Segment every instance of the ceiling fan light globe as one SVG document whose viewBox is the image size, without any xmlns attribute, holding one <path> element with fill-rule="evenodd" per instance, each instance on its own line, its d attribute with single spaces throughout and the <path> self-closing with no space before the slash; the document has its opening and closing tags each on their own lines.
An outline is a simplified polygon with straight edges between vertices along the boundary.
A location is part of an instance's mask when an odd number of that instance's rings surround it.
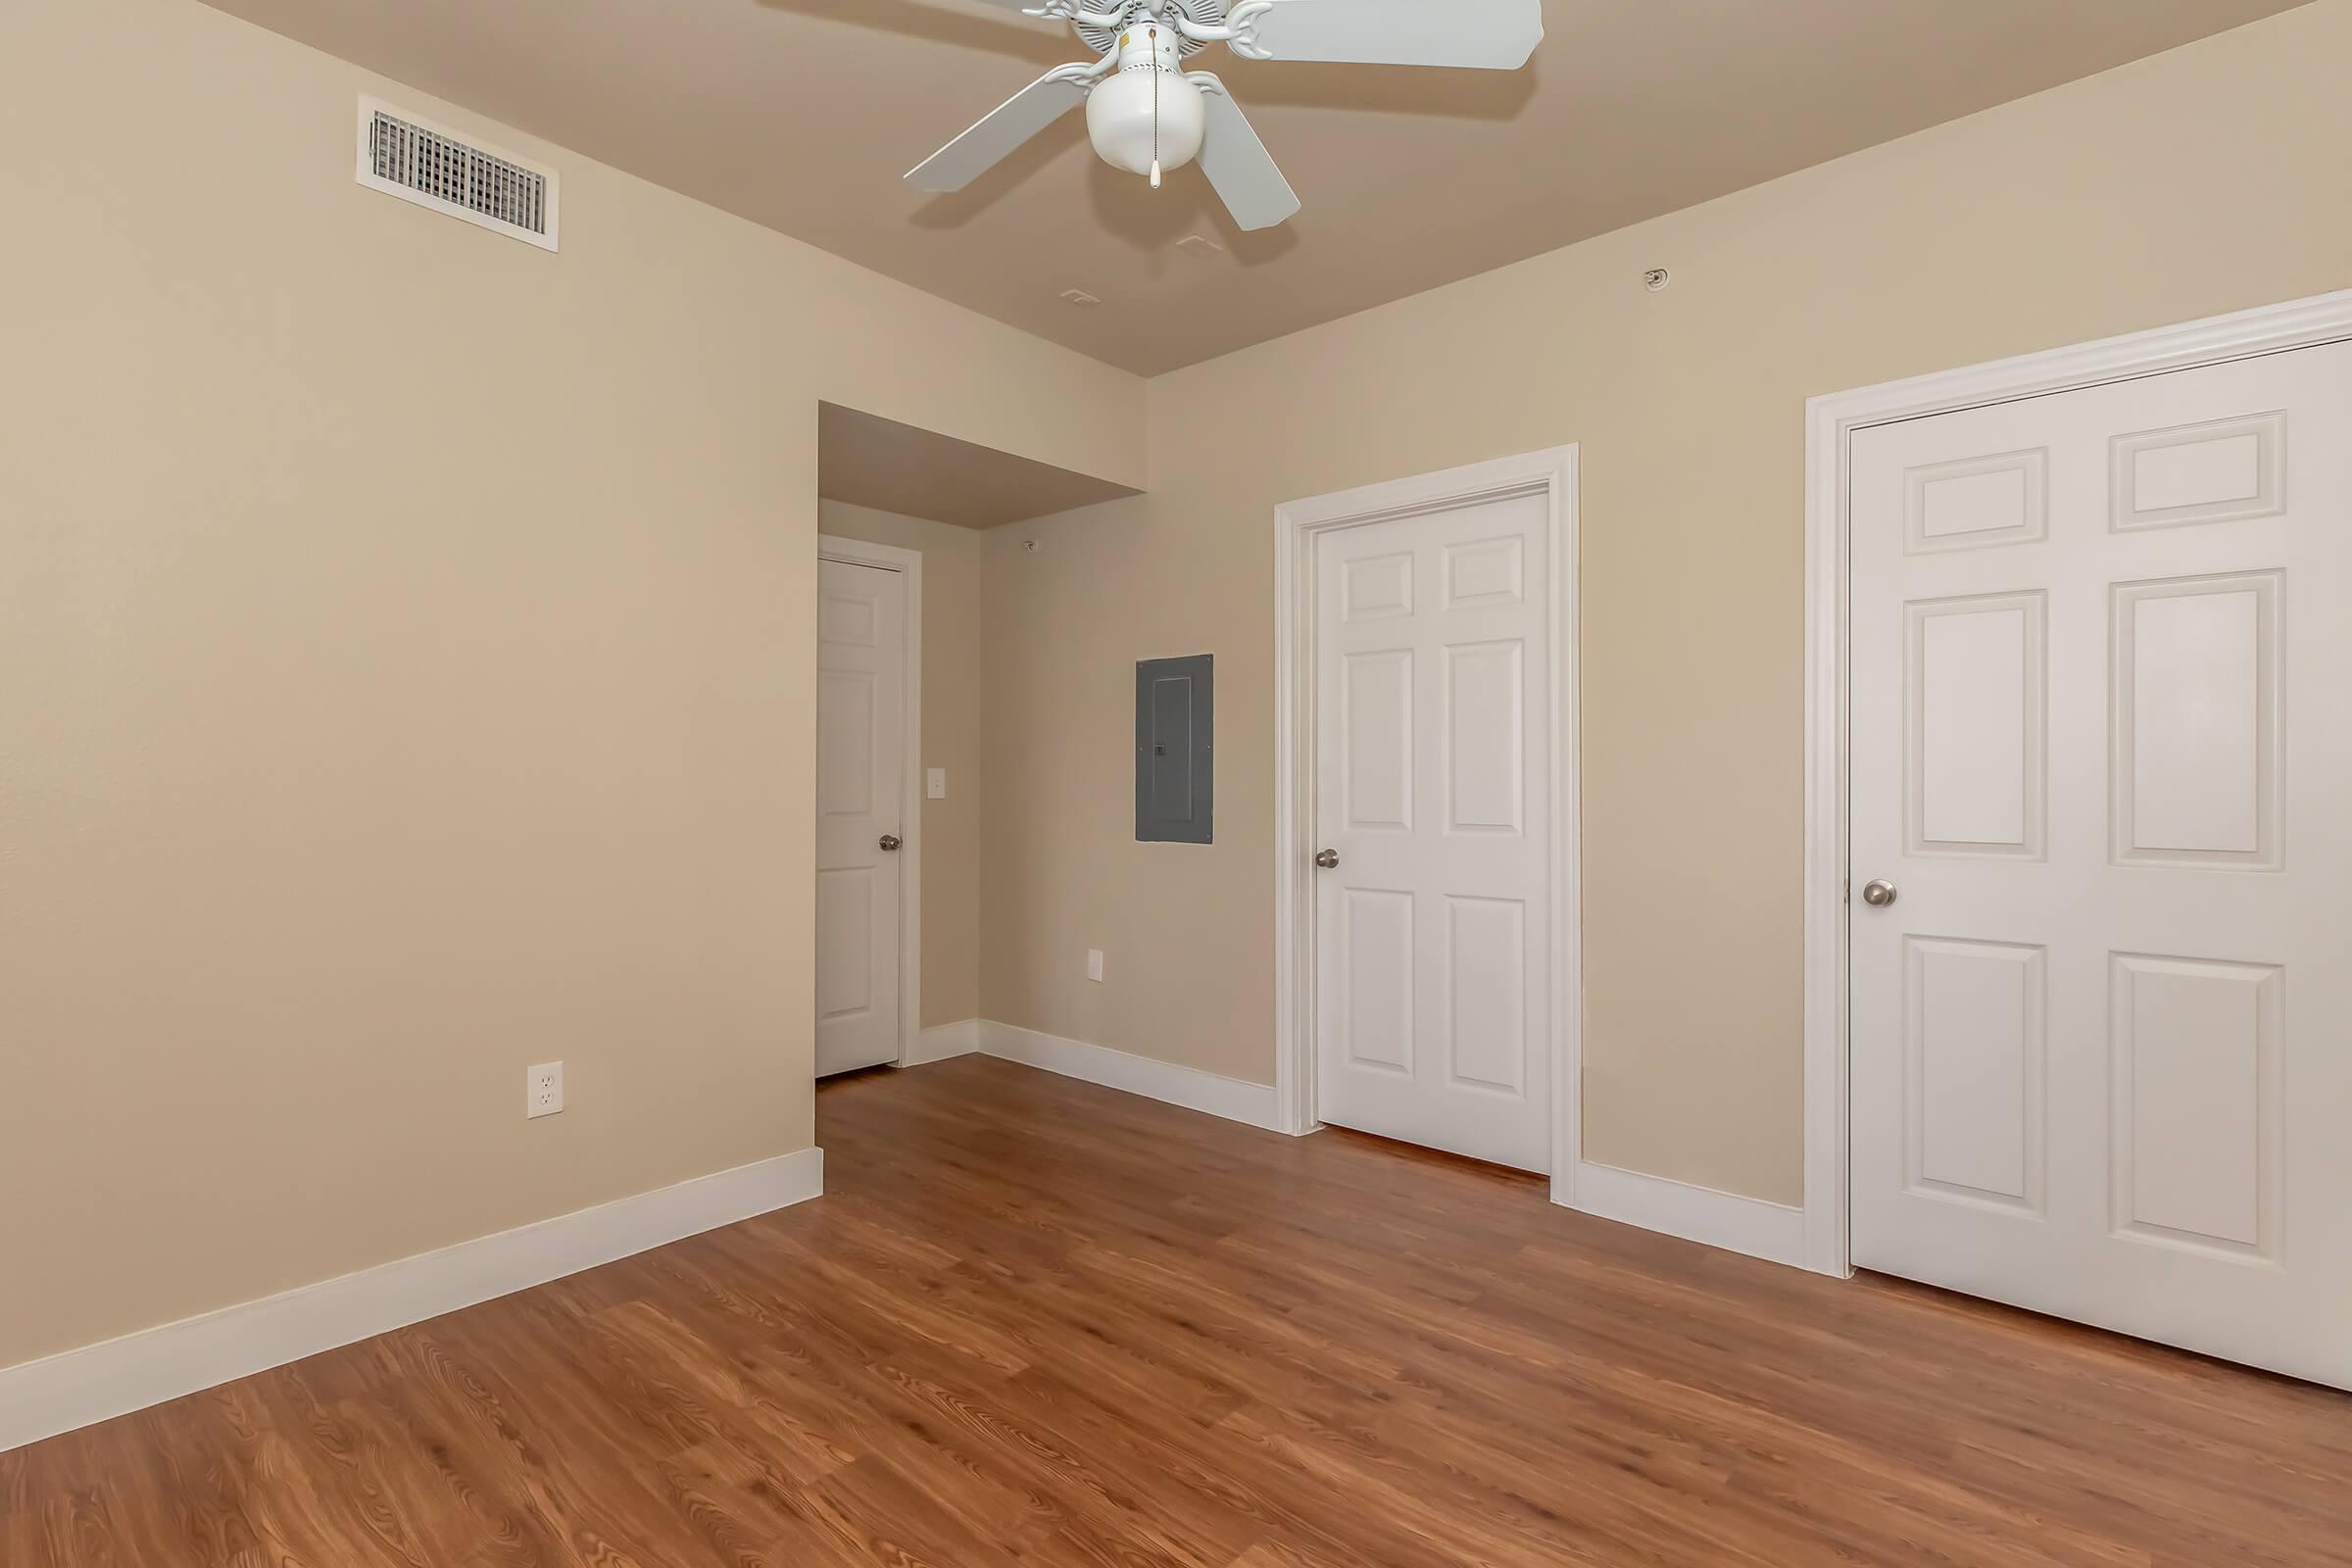
<svg viewBox="0 0 2352 1568">
<path fill-rule="evenodd" d="M 1125 70 L 1096 85 L 1087 102 L 1089 135 L 1098 154 L 1112 167 L 1140 175 L 1148 174 L 1155 161 L 1164 172 L 1194 162 L 1200 150 L 1205 126 L 1205 108 L 1200 90 L 1178 74 L 1149 69 Z"/>
</svg>

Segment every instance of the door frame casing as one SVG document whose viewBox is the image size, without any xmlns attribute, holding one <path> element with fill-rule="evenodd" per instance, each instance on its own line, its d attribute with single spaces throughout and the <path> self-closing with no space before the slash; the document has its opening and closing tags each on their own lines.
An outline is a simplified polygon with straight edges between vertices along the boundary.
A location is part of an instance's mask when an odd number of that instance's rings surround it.
<svg viewBox="0 0 2352 1568">
<path fill-rule="evenodd" d="M 921 858 L 924 835 L 921 830 L 925 773 L 921 739 L 922 557 L 918 551 L 820 533 L 817 543 L 818 563 L 831 562 L 900 572 L 906 587 L 906 670 L 905 730 L 899 860 L 900 902 L 900 1015 L 898 1067 L 906 1065 L 921 1034 Z"/>
<path fill-rule="evenodd" d="M 1868 427 L 2352 339 L 2352 289 L 1810 399 L 1807 406 L 1806 680 L 1803 936 L 1804 1261 L 1814 1271 L 1840 1276 L 1851 1274 L 1850 1240 L 1848 962 L 1848 636 L 1850 606 L 1850 443 L 1854 432 Z"/>
<path fill-rule="evenodd" d="M 1276 734 L 1276 1081 L 1280 1125 L 1294 1136 L 1316 1130 L 1316 905 L 1312 862 L 1316 775 L 1314 677 L 1315 541 L 1334 531 L 1528 494 L 1546 495 L 1550 538 L 1547 629 L 1551 649 L 1549 774 L 1553 857 L 1547 883 L 1551 914 L 1550 1013 L 1544 1036 L 1551 1057 L 1551 1198 L 1569 1203 L 1580 1151 L 1582 1014 L 1579 852 L 1578 446 L 1572 444 L 1282 504 L 1274 517 L 1276 620 L 1275 730 Z"/>
</svg>

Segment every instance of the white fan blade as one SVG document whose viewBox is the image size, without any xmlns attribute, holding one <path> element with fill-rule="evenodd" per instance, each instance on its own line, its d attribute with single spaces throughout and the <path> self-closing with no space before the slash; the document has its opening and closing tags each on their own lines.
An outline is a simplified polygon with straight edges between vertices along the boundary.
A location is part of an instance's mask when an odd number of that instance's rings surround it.
<svg viewBox="0 0 2352 1568">
<path fill-rule="evenodd" d="M 905 176 L 906 182 L 921 190 L 943 193 L 961 189 L 1066 113 L 1087 101 L 1096 67 L 1071 65 L 1055 68 L 996 109 Z"/>
<path fill-rule="evenodd" d="M 1205 113 L 1204 134 L 1199 160 L 1202 172 L 1243 229 L 1253 230 L 1278 225 L 1298 212 L 1301 204 L 1238 104 L 1218 78 L 1207 73 L 1194 73 L 1188 78 L 1202 91 Z"/>
<path fill-rule="evenodd" d="M 1255 46 L 1238 50 L 1252 57 L 1276 60 L 1515 70 L 1525 65 L 1544 35 L 1541 0 L 1272 0 L 1252 21 Z"/>
</svg>

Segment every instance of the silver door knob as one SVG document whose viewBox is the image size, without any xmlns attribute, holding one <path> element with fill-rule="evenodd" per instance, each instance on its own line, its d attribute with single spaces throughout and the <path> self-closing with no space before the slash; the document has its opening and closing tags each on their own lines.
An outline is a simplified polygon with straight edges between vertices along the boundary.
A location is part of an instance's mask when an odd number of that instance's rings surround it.
<svg viewBox="0 0 2352 1568">
<path fill-rule="evenodd" d="M 894 834 L 884 834 L 879 841 L 879 846 L 882 851 L 888 853 L 895 853 L 902 848 L 902 841 L 900 837 Z"/>
<path fill-rule="evenodd" d="M 1326 870 L 1338 868 L 1340 862 L 1340 855 L 1334 850 L 1327 849 L 1320 852 L 1315 858 L 1315 865 Z"/>
<path fill-rule="evenodd" d="M 1883 879 L 1868 882 L 1862 892 L 1863 903 L 1873 907 L 1885 907 L 1895 904 L 1899 893 L 1895 885 Z"/>
</svg>

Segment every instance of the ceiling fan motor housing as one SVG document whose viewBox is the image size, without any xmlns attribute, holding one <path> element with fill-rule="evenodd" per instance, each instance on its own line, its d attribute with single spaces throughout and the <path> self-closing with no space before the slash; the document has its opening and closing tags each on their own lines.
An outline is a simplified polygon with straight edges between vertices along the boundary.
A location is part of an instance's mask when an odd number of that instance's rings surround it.
<svg viewBox="0 0 2352 1568">
<path fill-rule="evenodd" d="M 1100 26 L 1081 22 L 1075 24 L 1075 29 L 1082 40 L 1099 55 L 1112 55 L 1129 24 L 1146 25 L 1153 19 L 1152 9 L 1141 0 L 1128 0 L 1124 6 L 1095 0 L 1100 13 L 1124 12 L 1122 22 L 1116 26 Z M 1224 0 L 1159 0 L 1158 15 L 1163 22 L 1178 13 L 1201 28 L 1215 27 L 1225 21 L 1227 6 Z M 1187 37 L 1180 44 L 1180 54 L 1187 58 L 1208 46 L 1203 42 Z"/>
<path fill-rule="evenodd" d="M 1117 37 L 1117 70 L 1094 88 L 1086 104 L 1089 132 L 1096 151 L 1109 165 L 1139 175 L 1181 168 L 1199 156 L 1205 127 L 1205 108 L 1200 90 L 1185 77 L 1180 65 L 1183 36 L 1171 26 L 1137 19 Z"/>
</svg>

